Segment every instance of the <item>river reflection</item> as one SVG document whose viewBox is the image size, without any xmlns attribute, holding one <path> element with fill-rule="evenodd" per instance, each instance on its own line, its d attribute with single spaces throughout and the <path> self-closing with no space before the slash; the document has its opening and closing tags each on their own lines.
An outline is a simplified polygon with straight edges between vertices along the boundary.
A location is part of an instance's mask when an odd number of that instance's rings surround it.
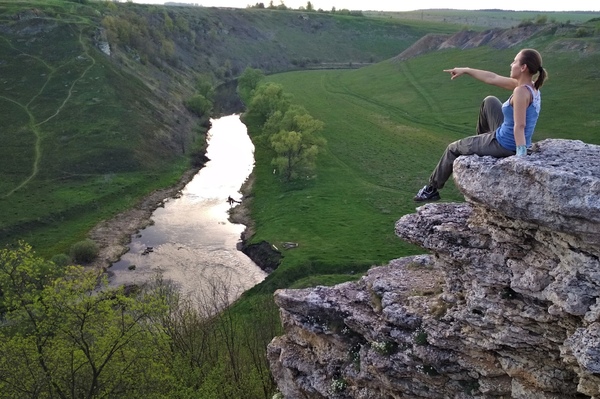
<svg viewBox="0 0 600 399">
<path fill-rule="evenodd" d="M 211 287 L 224 285 L 228 286 L 230 301 L 264 279 L 266 274 L 237 248 L 244 226 L 229 222 L 227 212 L 230 206 L 227 201 L 229 196 L 236 200 L 241 199 L 240 188 L 251 172 L 254 164 L 254 147 L 239 116 L 232 115 L 213 120 L 208 139 L 207 155 L 210 160 L 184 189 L 180 198 L 166 200 L 165 206 L 156 210 L 152 217 L 154 224 L 144 229 L 131 240 L 129 252 L 109 269 L 113 274 L 110 285 L 139 284 L 152 280 L 158 273 L 178 287 L 183 295 L 193 298 Z"/>
</svg>

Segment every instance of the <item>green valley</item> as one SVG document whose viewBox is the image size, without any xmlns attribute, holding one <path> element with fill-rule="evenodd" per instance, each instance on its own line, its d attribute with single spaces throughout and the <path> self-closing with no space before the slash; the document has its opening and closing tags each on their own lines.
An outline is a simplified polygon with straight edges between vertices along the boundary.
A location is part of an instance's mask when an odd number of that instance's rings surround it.
<svg viewBox="0 0 600 399">
<path fill-rule="evenodd" d="M 411 198 L 426 181 L 447 143 L 474 133 L 479 104 L 487 94 L 505 99 L 511 94 L 465 77 L 452 81 L 442 69 L 465 65 L 508 75 L 510 62 L 521 47 L 534 47 L 542 53 L 550 77 L 543 89 L 542 111 L 533 140 L 564 138 L 599 144 L 600 106 L 595 97 L 600 88 L 600 29 L 598 14 L 555 14 L 545 19 L 530 13 L 473 12 L 472 18 L 523 20 L 533 32 L 526 40 L 518 40 L 518 30 L 505 32 L 513 41 L 509 47 L 461 46 L 419 52 L 418 56 L 400 60 L 395 57 L 429 34 L 443 35 L 485 30 L 485 26 L 466 24 L 449 11 L 431 12 L 431 19 L 399 15 L 356 15 L 276 10 L 154 6 L 106 1 L 0 0 L 0 271 L 0 397 L 82 397 L 67 392 L 86 392 L 87 397 L 272 398 L 276 390 L 265 361 L 265 346 L 281 328 L 271 294 L 278 288 L 328 285 L 359 278 L 369 268 L 421 250 L 396 238 L 393 223 L 417 207 Z M 262 81 L 275 83 L 324 125 L 325 149 L 319 153 L 314 173 L 289 183 L 273 172 L 273 150 L 252 117 L 246 120 L 256 148 L 256 166 L 244 202 L 253 228 L 249 243 L 267 242 L 282 250 L 281 266 L 223 313 L 222 296 L 228 289 L 217 287 L 213 301 L 200 310 L 183 301 L 159 280 L 147 291 L 129 287 L 110 295 L 89 295 L 99 276 L 46 261 L 87 237 L 94 226 L 140 204 L 151 192 L 178 184 L 185 173 L 201 168 L 209 117 L 229 112 L 215 93 L 224 85 L 233 85 L 247 67 L 259 69 L 267 76 Z M 110 352 L 104 371 L 99 372 L 88 343 L 103 356 Z M 442 192 L 443 201 L 463 201 L 451 182 Z M 47 303 L 62 305 L 71 313 L 65 316 Z M 299 246 L 285 250 L 286 242 L 296 242 Z M 33 247 L 14 244 L 22 239 Z"/>
</svg>

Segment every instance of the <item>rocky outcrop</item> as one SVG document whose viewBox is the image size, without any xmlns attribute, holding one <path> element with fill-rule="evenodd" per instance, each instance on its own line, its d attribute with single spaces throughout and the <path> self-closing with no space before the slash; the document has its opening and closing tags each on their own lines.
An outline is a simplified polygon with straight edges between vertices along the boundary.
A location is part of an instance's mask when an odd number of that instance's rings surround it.
<svg viewBox="0 0 600 399">
<path fill-rule="evenodd" d="M 498 49 L 504 49 L 516 46 L 537 35 L 542 33 L 551 34 L 556 31 L 556 27 L 551 25 L 528 25 L 514 28 L 504 29 L 499 28 L 482 31 L 478 31 L 464 30 L 450 35 L 434 34 L 429 34 L 420 39 L 393 59 L 395 61 L 402 61 L 430 52 L 453 48 L 462 49 L 467 49 L 474 48 L 486 45 Z"/>
<path fill-rule="evenodd" d="M 396 235 L 429 250 L 432 254 L 394 260 L 389 265 L 373 268 L 357 282 L 299 290 L 278 290 L 274 296 L 279 306 L 286 335 L 275 338 L 268 347 L 269 362 L 279 388 L 286 398 L 552 398 L 600 398 L 600 147 L 575 141 L 545 140 L 535 145 L 532 154 L 523 158 L 459 157 L 455 162 L 455 180 L 467 202 L 427 204 L 396 222 Z"/>
<path fill-rule="evenodd" d="M 252 244 L 244 243 L 241 248 L 241 251 L 246 255 L 264 271 L 270 273 L 277 269 L 281 262 L 282 256 L 281 252 L 278 250 L 271 244 L 263 240 L 258 243 Z"/>
</svg>

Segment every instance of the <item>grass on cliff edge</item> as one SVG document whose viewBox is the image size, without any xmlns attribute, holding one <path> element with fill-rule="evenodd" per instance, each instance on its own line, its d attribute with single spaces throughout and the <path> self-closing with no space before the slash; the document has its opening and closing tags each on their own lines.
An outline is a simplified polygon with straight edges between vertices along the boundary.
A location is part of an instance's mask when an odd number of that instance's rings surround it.
<svg viewBox="0 0 600 399">
<path fill-rule="evenodd" d="M 414 194 L 424 184 L 447 144 L 454 140 L 473 134 L 480 101 L 489 93 L 505 100 L 511 92 L 488 86 L 468 77 L 453 81 L 442 70 L 449 67 L 466 65 L 490 70 L 505 75 L 517 49 L 501 50 L 481 48 L 465 51 L 451 50 L 423 56 L 401 63 L 385 62 L 355 71 L 315 71 L 287 73 L 270 76 L 267 80 L 284 85 L 285 91 L 294 95 L 294 102 L 305 106 L 312 115 L 325 123 L 324 137 L 329 141 L 327 151 L 320 155 L 316 177 L 286 185 L 272 172 L 270 151 L 257 139 L 254 195 L 251 214 L 256 224 L 255 241 L 266 240 L 282 250 L 284 257 L 281 267 L 255 290 L 265 292 L 281 287 L 314 285 L 333 281 L 329 275 L 322 283 L 316 275 L 340 274 L 336 282 L 354 278 L 354 274 L 396 258 L 424 251 L 395 237 L 394 224 L 402 216 L 415 211 Z M 542 112 L 534 139 L 555 138 L 578 139 L 599 145 L 600 108 L 594 97 L 600 88 L 600 55 L 551 51 L 558 44 L 553 38 L 541 37 L 526 44 L 540 49 L 551 78 L 543 89 Z M 442 193 L 442 201 L 463 201 L 451 180 Z M 287 241 L 300 243 L 297 248 L 286 250 L 281 245 Z"/>
</svg>

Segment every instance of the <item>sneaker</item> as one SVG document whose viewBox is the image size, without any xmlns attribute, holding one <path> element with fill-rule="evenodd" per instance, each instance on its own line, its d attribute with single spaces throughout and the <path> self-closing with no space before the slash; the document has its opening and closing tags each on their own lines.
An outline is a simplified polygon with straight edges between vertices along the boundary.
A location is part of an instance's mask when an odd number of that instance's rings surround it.
<svg viewBox="0 0 600 399">
<path fill-rule="evenodd" d="M 422 202 L 435 201 L 440 200 L 440 196 L 438 191 L 436 188 L 429 186 L 424 186 L 417 194 L 414 198 L 415 203 L 416 202 Z"/>
</svg>

